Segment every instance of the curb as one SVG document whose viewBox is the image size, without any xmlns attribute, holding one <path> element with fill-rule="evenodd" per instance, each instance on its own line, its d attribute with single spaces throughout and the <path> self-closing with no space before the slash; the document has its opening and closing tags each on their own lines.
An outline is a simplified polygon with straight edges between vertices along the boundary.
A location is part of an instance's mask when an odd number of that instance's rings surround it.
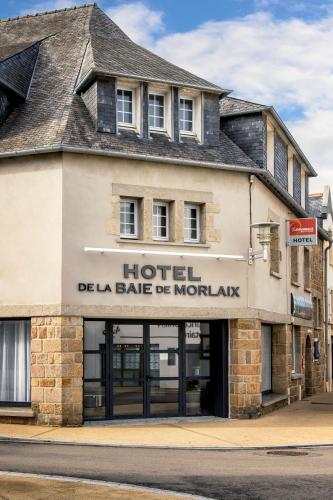
<svg viewBox="0 0 333 500">
<path fill-rule="evenodd" d="M 20 438 L 4 436 L 0 436 L 0 443 L 10 443 L 33 444 L 47 445 L 68 446 L 80 446 L 103 447 L 118 448 L 151 449 L 183 450 L 220 451 L 240 451 L 263 450 L 290 449 L 305 448 L 309 449 L 314 448 L 333 448 L 333 443 L 310 443 L 281 445 L 268 445 L 246 446 L 191 446 L 151 445 L 127 444 L 103 442 L 69 441 L 62 441 L 28 438 Z"/>
<path fill-rule="evenodd" d="M 6 471 L 0 470 L 0 479 L 2 476 L 17 477 L 23 477 L 35 479 L 58 481 L 61 482 L 76 483 L 99 486 L 102 487 L 109 487 L 115 489 L 130 491 L 140 493 L 158 494 L 160 495 L 178 497 L 181 499 L 202 500 L 213 500 L 208 497 L 204 497 L 187 493 L 176 492 L 176 491 L 166 489 L 154 488 L 125 483 L 121 483 L 109 481 L 95 480 L 71 476 L 66 476 L 47 474 L 26 473 L 20 472 Z"/>
</svg>

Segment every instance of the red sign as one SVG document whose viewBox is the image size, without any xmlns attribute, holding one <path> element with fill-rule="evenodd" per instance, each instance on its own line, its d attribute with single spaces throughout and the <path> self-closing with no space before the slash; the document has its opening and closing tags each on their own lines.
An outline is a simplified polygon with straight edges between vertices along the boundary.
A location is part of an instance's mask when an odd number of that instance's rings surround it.
<svg viewBox="0 0 333 500">
<path fill-rule="evenodd" d="M 289 221 L 288 228 L 288 244 L 291 246 L 298 246 L 317 245 L 317 218 L 302 218 L 300 219 L 293 219 Z"/>
</svg>

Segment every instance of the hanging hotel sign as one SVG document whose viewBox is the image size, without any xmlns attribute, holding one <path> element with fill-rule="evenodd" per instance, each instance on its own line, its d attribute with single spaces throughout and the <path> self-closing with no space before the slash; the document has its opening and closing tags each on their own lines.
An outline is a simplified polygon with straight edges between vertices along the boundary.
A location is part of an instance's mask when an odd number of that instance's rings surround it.
<svg viewBox="0 0 333 500">
<path fill-rule="evenodd" d="M 287 242 L 289 246 L 306 246 L 317 245 L 317 218 L 301 218 L 299 219 L 293 219 L 288 222 L 288 229 Z"/>
<path fill-rule="evenodd" d="M 145 295 L 161 294 L 168 295 L 172 294 L 178 296 L 198 296 L 221 297 L 240 297 L 240 287 L 229 284 L 223 284 L 215 286 L 208 284 L 201 284 L 202 278 L 195 273 L 192 266 L 152 265 L 148 264 L 144 266 L 123 264 L 123 281 L 98 283 L 92 282 L 82 282 L 78 283 L 77 288 L 79 292 L 98 293 L 107 293 Z M 153 283 L 156 278 L 160 280 L 159 284 Z M 174 283 L 162 283 L 166 281 Z"/>
</svg>

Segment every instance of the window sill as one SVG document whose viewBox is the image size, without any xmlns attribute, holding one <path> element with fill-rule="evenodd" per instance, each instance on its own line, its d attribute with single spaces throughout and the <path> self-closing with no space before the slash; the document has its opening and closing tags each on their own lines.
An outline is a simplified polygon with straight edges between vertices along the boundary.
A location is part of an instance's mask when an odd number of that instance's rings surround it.
<svg viewBox="0 0 333 500">
<path fill-rule="evenodd" d="M 297 288 L 301 287 L 301 284 L 300 283 L 295 281 L 291 281 L 291 285 L 295 287 L 299 287 Z"/>
<path fill-rule="evenodd" d="M 12 417 L 29 418 L 33 418 L 34 416 L 34 412 L 31 408 L 27 407 L 0 407 L 0 417 Z"/>
<path fill-rule="evenodd" d="M 299 380 L 303 379 L 303 375 L 300 373 L 291 373 L 291 380 Z"/>
<path fill-rule="evenodd" d="M 197 243 L 175 242 L 171 241 L 155 240 L 143 240 L 127 239 L 123 238 L 125 239 L 117 239 L 116 242 L 119 243 L 127 243 L 143 245 L 161 245 L 166 246 L 187 247 L 207 248 L 211 248 L 211 246 L 207 244 L 203 243 Z"/>
<path fill-rule="evenodd" d="M 310 293 L 312 292 L 312 289 L 308 287 L 304 287 L 304 291 Z"/>
<path fill-rule="evenodd" d="M 276 278 L 277 279 L 282 279 L 282 275 L 281 274 L 274 271 L 272 271 L 271 270 L 270 275 Z"/>
</svg>

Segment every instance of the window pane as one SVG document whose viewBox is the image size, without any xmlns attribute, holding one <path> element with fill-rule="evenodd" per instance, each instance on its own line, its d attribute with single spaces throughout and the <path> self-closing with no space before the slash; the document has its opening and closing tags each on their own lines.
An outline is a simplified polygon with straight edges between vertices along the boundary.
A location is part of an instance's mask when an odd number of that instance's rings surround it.
<svg viewBox="0 0 333 500">
<path fill-rule="evenodd" d="M 212 395 L 212 391 L 211 382 L 208 380 L 191 380 L 186 382 L 186 416 L 202 415 L 206 415 L 210 413 L 209 408 Z"/>
<path fill-rule="evenodd" d="M 105 366 L 105 344 L 101 344 L 101 354 L 85 353 L 84 358 L 84 379 L 97 379 L 105 377 L 105 373 L 102 372 L 102 366 Z"/>
<path fill-rule="evenodd" d="M 105 321 L 85 321 L 84 326 L 84 350 L 100 350 L 100 345 L 105 343 L 105 335 L 104 333 L 106 328 Z"/>
<path fill-rule="evenodd" d="M 209 353 L 203 353 L 199 351 L 197 352 L 186 352 L 186 377 L 206 377 L 210 375 L 210 364 Z"/>
<path fill-rule="evenodd" d="M 204 351 L 209 350 L 209 344 L 210 332 L 209 323 L 201 322 L 186 322 L 185 325 L 185 332 L 186 350 L 197 351 Z"/>
<path fill-rule="evenodd" d="M 168 239 L 168 205 L 156 203 L 153 206 L 153 234 L 155 238 Z"/>
<path fill-rule="evenodd" d="M 133 96 L 132 91 L 128 91 L 119 89 L 117 91 L 117 120 L 119 123 L 132 124 L 133 122 Z"/>
<path fill-rule="evenodd" d="M 84 417 L 92 419 L 105 418 L 106 414 L 105 407 L 105 382 L 84 382 Z"/>
<path fill-rule="evenodd" d="M 143 382 L 139 380 L 133 381 L 122 380 L 114 383 L 113 390 L 113 410 L 114 416 L 143 416 Z"/>
<path fill-rule="evenodd" d="M 199 230 L 199 219 L 200 215 L 199 208 L 188 206 L 185 205 L 184 210 L 184 233 L 185 241 L 198 241 L 200 237 Z"/>
<path fill-rule="evenodd" d="M 136 223 L 137 211 L 136 202 L 132 201 L 125 200 L 120 202 L 120 232 L 121 236 L 136 236 Z"/>
<path fill-rule="evenodd" d="M 164 128 L 164 95 L 159 95 L 149 94 L 149 126 L 155 128 Z"/>
<path fill-rule="evenodd" d="M 155 381 L 154 385 L 151 386 L 151 390 L 150 397 L 151 403 L 150 407 L 151 415 L 177 415 L 179 412 L 179 380 L 161 380 L 159 381 Z"/>
<path fill-rule="evenodd" d="M 0 321 L 0 401 L 22 402 L 26 402 L 30 401 L 30 344 L 31 330 L 30 321 L 26 320 L 8 320 L 4 321 Z"/>
<path fill-rule="evenodd" d="M 179 111 L 180 121 L 180 129 L 181 131 L 192 132 L 193 130 L 193 100 L 189 99 L 180 99 L 180 107 Z"/>
</svg>

